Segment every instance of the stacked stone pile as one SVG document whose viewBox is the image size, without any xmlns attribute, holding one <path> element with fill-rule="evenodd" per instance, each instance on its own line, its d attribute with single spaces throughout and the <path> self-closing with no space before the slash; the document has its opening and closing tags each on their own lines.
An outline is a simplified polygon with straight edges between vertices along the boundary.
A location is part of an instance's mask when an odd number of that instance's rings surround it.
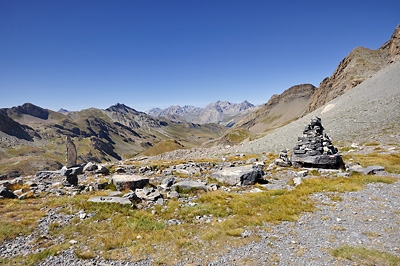
<svg viewBox="0 0 400 266">
<path fill-rule="evenodd" d="M 322 168 L 339 168 L 343 167 L 343 162 L 341 157 L 338 153 L 338 150 L 332 145 L 332 141 L 326 133 L 324 133 L 324 129 L 322 125 L 320 117 L 315 117 L 311 119 L 310 124 L 306 126 L 301 137 L 299 137 L 296 145 L 293 150 L 292 163 L 294 167 L 304 166 L 308 166 Z"/>
</svg>

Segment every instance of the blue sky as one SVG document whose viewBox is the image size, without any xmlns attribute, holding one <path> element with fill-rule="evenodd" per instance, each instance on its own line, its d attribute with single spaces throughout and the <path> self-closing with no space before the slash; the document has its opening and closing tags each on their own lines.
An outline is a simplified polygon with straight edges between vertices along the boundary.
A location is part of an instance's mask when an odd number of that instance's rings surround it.
<svg viewBox="0 0 400 266">
<path fill-rule="evenodd" d="M 272 94 L 281 93 L 291 86 L 303 83 L 311 83 L 318 86 L 322 79 L 332 74 L 341 60 L 354 48 L 358 46 L 376 49 L 389 39 L 395 28 L 400 22 L 400 1 L 278 1 L 256 0 L 66 0 L 0 0 L 0 107 L 11 107 L 28 102 L 57 111 L 61 107 L 70 110 L 79 110 L 91 107 L 104 108 L 119 102 L 141 111 L 145 111 L 153 107 L 167 107 L 171 105 L 189 105 L 202 106 L 218 100 L 237 102 L 247 100 L 255 104 L 267 103 Z"/>
</svg>

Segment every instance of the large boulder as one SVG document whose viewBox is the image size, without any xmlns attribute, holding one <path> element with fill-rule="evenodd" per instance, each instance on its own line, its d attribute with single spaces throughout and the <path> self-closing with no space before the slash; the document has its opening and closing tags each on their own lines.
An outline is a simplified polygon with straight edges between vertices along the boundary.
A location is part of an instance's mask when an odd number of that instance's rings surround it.
<svg viewBox="0 0 400 266">
<path fill-rule="evenodd" d="M 228 185 L 235 186 L 241 186 L 246 185 L 253 184 L 263 177 L 264 173 L 263 170 L 257 167 L 250 165 L 245 165 L 245 166 L 225 168 L 216 172 L 211 174 L 211 178 L 215 178 L 220 182 Z"/>
<path fill-rule="evenodd" d="M 112 178 L 112 183 L 115 185 L 117 190 L 129 190 L 141 189 L 147 185 L 149 184 L 149 178 L 143 176 L 137 175 L 121 175 L 117 174 L 119 175 L 114 175 Z"/>
</svg>

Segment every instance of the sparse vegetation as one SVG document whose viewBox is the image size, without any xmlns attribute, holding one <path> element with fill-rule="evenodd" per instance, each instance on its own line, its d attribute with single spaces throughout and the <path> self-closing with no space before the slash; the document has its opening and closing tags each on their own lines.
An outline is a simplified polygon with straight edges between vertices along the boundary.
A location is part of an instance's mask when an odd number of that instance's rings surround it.
<svg viewBox="0 0 400 266">
<path fill-rule="evenodd" d="M 386 154 L 379 154 L 375 152 L 373 153 L 367 154 L 365 155 L 361 154 L 347 155 L 343 156 L 345 161 L 351 159 L 354 161 L 359 162 L 362 166 L 367 167 L 365 166 L 379 165 L 384 166 L 386 171 L 390 173 L 400 174 L 400 154 L 398 153 Z"/>
<path fill-rule="evenodd" d="M 234 246 L 242 245 L 251 241 L 258 240 L 258 235 L 243 239 L 241 235 L 245 229 L 252 230 L 256 228 L 268 230 L 268 224 L 297 220 L 302 212 L 314 211 L 314 202 L 310 200 L 309 196 L 316 192 L 336 192 L 331 196 L 338 200 L 340 192 L 360 190 L 364 184 L 372 182 L 380 182 L 393 183 L 395 179 L 386 177 L 354 175 L 350 178 L 338 178 L 334 179 L 317 177 L 307 179 L 293 191 L 277 190 L 254 193 L 239 194 L 232 192 L 219 191 L 195 193 L 199 197 L 196 205 L 188 206 L 177 200 L 169 200 L 166 206 L 155 205 L 153 213 L 149 210 L 134 209 L 116 204 L 99 204 L 86 201 L 90 196 L 101 195 L 107 192 L 97 192 L 86 195 L 51 197 L 44 199 L 31 199 L 22 204 L 15 200 L 2 200 L 1 217 L 1 236 L 2 241 L 16 236 L 20 233 L 24 234 L 29 233 L 36 224 L 37 218 L 45 215 L 41 208 L 60 208 L 59 213 L 72 214 L 84 209 L 86 213 L 94 213 L 94 216 L 84 220 L 75 217 L 69 225 L 62 226 L 58 223 L 51 224 L 48 231 L 53 237 L 64 236 L 66 243 L 70 240 L 75 240 L 83 246 L 77 254 L 81 258 L 90 258 L 99 255 L 113 259 L 119 259 L 124 250 L 128 250 L 133 260 L 139 260 L 150 254 L 163 259 L 163 263 L 170 263 L 176 258 L 181 258 L 190 252 L 205 250 L 210 253 L 223 252 L 224 246 L 227 241 Z M 30 256 L 26 263 L 32 263 L 67 247 L 62 245 L 49 245 L 43 252 Z M 213 222 L 205 224 L 198 222 L 197 217 L 203 216 L 213 217 Z M 168 225 L 167 220 L 176 219 L 184 223 L 177 225 Z M 17 257 L 12 260 L 23 260 Z"/>
<path fill-rule="evenodd" d="M 244 129 L 238 129 L 231 132 L 228 134 L 228 138 L 231 142 L 236 143 L 240 143 L 246 139 L 250 137 L 250 135 L 248 131 Z"/>
<path fill-rule="evenodd" d="M 384 252 L 379 251 L 377 250 L 369 249 L 362 247 L 343 246 L 339 248 L 332 251 L 332 255 L 336 257 L 343 258 L 354 262 L 361 265 L 382 265 L 393 266 L 400 265 L 400 257 Z"/>
</svg>

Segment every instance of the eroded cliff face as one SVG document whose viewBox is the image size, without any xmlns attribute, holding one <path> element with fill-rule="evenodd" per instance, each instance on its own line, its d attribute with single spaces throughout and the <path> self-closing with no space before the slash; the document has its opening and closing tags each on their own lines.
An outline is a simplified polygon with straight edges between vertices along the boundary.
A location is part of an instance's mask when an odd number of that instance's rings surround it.
<svg viewBox="0 0 400 266">
<path fill-rule="evenodd" d="M 400 54 L 400 24 L 395 30 L 389 41 L 386 42 L 383 46 L 376 50 L 373 50 L 361 47 L 356 48 L 347 56 L 342 60 L 333 74 L 322 81 L 317 89 L 309 106 L 305 113 L 311 112 L 358 85 L 388 64 L 396 60 Z"/>
<path fill-rule="evenodd" d="M 383 45 L 379 48 L 379 50 L 386 51 L 388 51 L 390 60 L 391 60 L 395 57 L 399 56 L 400 54 L 400 23 L 395 30 L 389 41 L 388 41 Z"/>
</svg>

